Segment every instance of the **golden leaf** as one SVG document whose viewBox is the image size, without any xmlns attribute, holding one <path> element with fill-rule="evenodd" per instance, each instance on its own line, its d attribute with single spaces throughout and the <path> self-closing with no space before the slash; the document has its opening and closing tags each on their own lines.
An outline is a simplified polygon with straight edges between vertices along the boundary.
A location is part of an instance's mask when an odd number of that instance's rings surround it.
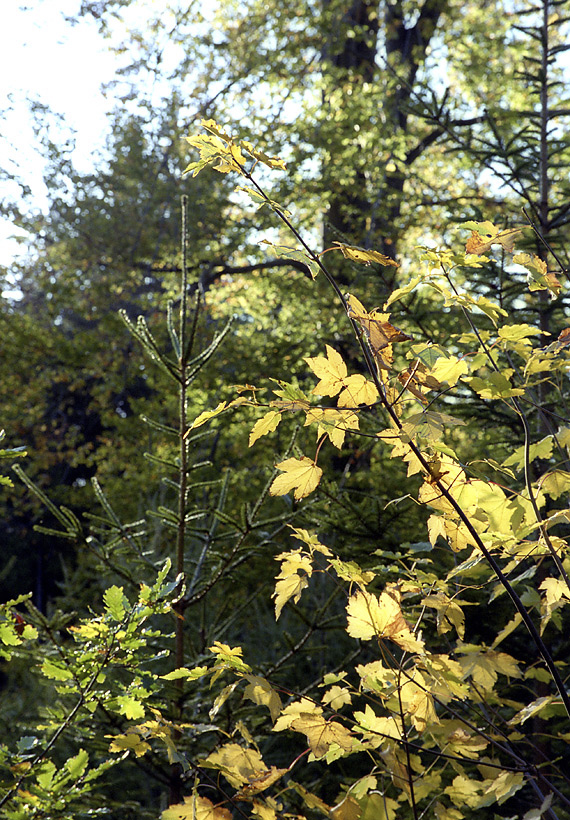
<svg viewBox="0 0 570 820">
<path fill-rule="evenodd" d="M 281 420 L 281 413 L 276 410 L 271 410 L 256 422 L 249 436 L 249 447 L 251 447 L 259 438 L 276 429 Z"/>
<path fill-rule="evenodd" d="M 281 711 L 282 703 L 278 693 L 265 678 L 249 674 L 244 677 L 248 680 L 248 685 L 245 690 L 244 695 L 255 703 L 261 705 L 265 705 L 269 710 L 273 721 L 275 721 Z"/>
<path fill-rule="evenodd" d="M 302 714 L 290 723 L 290 728 L 305 735 L 315 758 L 323 757 L 334 743 L 346 751 L 353 747 L 353 737 L 351 732 L 343 725 L 335 721 L 326 721 L 321 715 L 313 714 Z"/>
<path fill-rule="evenodd" d="M 393 343 L 412 340 L 412 337 L 406 334 L 388 321 L 389 315 L 376 310 L 368 313 L 356 297 L 349 295 L 347 299 L 349 317 L 357 321 L 364 333 L 379 366 L 390 370 L 390 366 L 380 355 L 380 351 L 390 347 Z"/>
<path fill-rule="evenodd" d="M 271 495 L 284 495 L 295 489 L 294 497 L 298 500 L 309 495 L 319 484 L 322 474 L 322 469 L 317 466 L 315 462 L 304 455 L 301 459 L 289 458 L 279 463 L 275 466 L 283 471 L 282 475 L 277 476 L 272 483 L 269 491 Z"/>
<path fill-rule="evenodd" d="M 251 748 L 245 748 L 236 743 L 229 742 L 225 744 L 207 757 L 203 764 L 204 766 L 217 769 L 222 772 L 230 784 L 237 788 L 266 773 L 267 769 L 258 750 Z"/>
<path fill-rule="evenodd" d="M 390 266 L 399 267 L 398 263 L 391 258 L 377 251 L 364 249 L 358 246 L 348 245 L 337 241 L 332 243 L 337 247 L 333 249 L 340 249 L 345 258 L 362 264 L 369 265 L 373 262 L 385 266 Z"/>
<path fill-rule="evenodd" d="M 322 396 L 335 396 L 342 388 L 344 384 L 344 380 L 347 376 L 347 368 L 340 354 L 327 344 L 326 347 L 327 353 L 327 357 L 306 357 L 305 360 L 311 369 L 320 380 L 318 384 L 314 387 L 312 392 Z"/>
<path fill-rule="evenodd" d="M 480 223 L 465 222 L 466 227 L 472 228 L 472 232 L 466 244 L 466 252 L 480 256 L 488 252 L 494 244 L 502 246 L 504 250 L 510 253 L 514 250 L 515 241 L 522 235 L 521 229 L 508 229 L 501 231 L 490 222 L 487 221 Z"/>
<path fill-rule="evenodd" d="M 382 592 L 379 598 L 363 590 L 358 590 L 349 600 L 347 607 L 348 622 L 347 631 L 350 636 L 364 640 L 370 640 L 376 637 L 380 639 L 389 639 L 396 643 L 404 650 L 412 652 L 423 651 L 423 642 L 415 638 L 403 616 L 396 592 L 393 587 Z"/>
<path fill-rule="evenodd" d="M 209 800 L 198 795 L 193 795 L 189 797 L 184 797 L 184 803 L 172 805 L 161 814 L 161 820 L 231 820 L 232 815 L 228 810 L 214 804 Z"/>
</svg>

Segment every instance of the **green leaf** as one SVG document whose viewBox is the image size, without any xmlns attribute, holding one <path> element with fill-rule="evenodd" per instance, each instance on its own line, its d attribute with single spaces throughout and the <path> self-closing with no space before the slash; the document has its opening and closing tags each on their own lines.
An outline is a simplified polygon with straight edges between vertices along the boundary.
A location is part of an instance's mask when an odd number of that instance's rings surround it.
<svg viewBox="0 0 570 820">
<path fill-rule="evenodd" d="M 9 622 L 0 622 L 0 641 L 7 646 L 18 646 L 23 642 L 16 632 L 14 625 Z"/>
<path fill-rule="evenodd" d="M 43 675 L 49 678 L 61 681 L 69 680 L 73 678 L 72 672 L 68 669 L 54 662 L 47 657 L 42 663 L 41 670 Z"/>
<path fill-rule="evenodd" d="M 200 666 L 192 669 L 184 668 L 178 668 L 167 674 L 160 676 L 161 679 L 170 681 L 182 679 L 195 680 L 202 677 L 210 671 L 208 667 Z"/>
<path fill-rule="evenodd" d="M 307 267 L 314 280 L 321 269 L 315 259 L 301 249 L 283 245 L 277 245 L 267 240 L 261 240 L 260 244 L 264 244 L 270 246 L 275 254 L 281 258 L 291 259 L 302 263 Z"/>
<path fill-rule="evenodd" d="M 540 441 L 529 446 L 529 462 L 539 459 L 548 459 L 552 456 L 553 448 L 553 440 L 552 436 L 547 436 Z M 504 467 L 514 466 L 519 469 L 523 469 L 525 465 L 525 447 L 521 446 L 514 451 L 503 463 Z"/>
<path fill-rule="evenodd" d="M 65 768 L 73 780 L 77 780 L 86 770 L 89 758 L 88 753 L 81 748 L 77 755 L 67 760 L 65 764 Z"/>
<path fill-rule="evenodd" d="M 104 591 L 103 598 L 107 612 L 117 621 L 121 621 L 125 614 L 125 605 L 127 601 L 123 591 L 123 587 L 113 586 Z"/>
<path fill-rule="evenodd" d="M 145 714 L 145 710 L 143 704 L 133 696 L 125 695 L 124 696 L 120 696 L 116 699 L 119 709 L 118 708 L 119 713 L 124 715 L 129 719 L 135 719 L 133 720 L 144 718 Z"/>
<path fill-rule="evenodd" d="M 525 391 L 520 388 L 513 388 L 507 376 L 504 372 L 493 372 L 485 379 L 475 376 L 465 379 L 476 392 L 484 399 L 497 399 L 523 395 Z"/>
</svg>

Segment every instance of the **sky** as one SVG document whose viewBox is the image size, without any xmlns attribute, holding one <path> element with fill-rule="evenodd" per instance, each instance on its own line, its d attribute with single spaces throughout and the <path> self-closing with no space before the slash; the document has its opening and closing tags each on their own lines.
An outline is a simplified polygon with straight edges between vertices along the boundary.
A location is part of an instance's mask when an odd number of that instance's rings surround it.
<svg viewBox="0 0 570 820">
<path fill-rule="evenodd" d="M 93 22 L 84 20 L 73 27 L 65 18 L 78 12 L 81 0 L 2 0 L 2 47 L 0 51 L 0 109 L 2 119 L 0 147 L 0 198 L 12 197 L 18 194 L 18 188 L 4 178 L 6 174 L 19 173 L 32 190 L 36 206 L 47 207 L 47 195 L 41 179 L 42 163 L 34 144 L 35 138 L 26 99 L 31 98 L 45 104 L 63 117 L 65 126 L 76 131 L 76 149 L 73 161 L 79 170 L 89 171 L 92 151 L 103 145 L 107 126 L 106 115 L 113 107 L 113 100 L 102 93 L 101 85 L 111 80 L 119 67 L 119 58 L 108 51 Z M 0 265 L 8 265 L 19 250 L 19 244 L 9 237 L 17 231 L 9 221 L 0 217 Z"/>
</svg>

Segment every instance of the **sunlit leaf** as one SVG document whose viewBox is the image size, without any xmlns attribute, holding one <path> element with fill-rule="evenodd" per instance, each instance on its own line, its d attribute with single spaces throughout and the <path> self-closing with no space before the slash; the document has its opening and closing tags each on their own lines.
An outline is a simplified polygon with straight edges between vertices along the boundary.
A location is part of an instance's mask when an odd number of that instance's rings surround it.
<svg viewBox="0 0 570 820">
<path fill-rule="evenodd" d="M 260 419 L 256 422 L 249 436 L 249 445 L 250 447 L 261 437 L 275 430 L 281 421 L 281 413 L 275 409 L 267 413 Z"/>
<path fill-rule="evenodd" d="M 502 231 L 494 226 L 492 222 L 487 221 L 482 223 L 474 222 L 467 222 L 463 223 L 463 227 L 470 229 L 472 233 L 466 244 L 466 253 L 473 254 L 479 256 L 488 252 L 493 245 L 500 245 L 505 250 L 510 253 L 513 251 L 515 242 L 523 236 L 521 229 L 507 229 Z"/>
<path fill-rule="evenodd" d="M 273 721 L 277 719 L 282 707 L 281 698 L 277 692 L 265 678 L 248 674 L 245 677 L 248 682 L 248 685 L 245 690 L 244 695 L 257 704 L 266 706 L 269 710 Z"/>
<path fill-rule="evenodd" d="M 103 598 L 106 608 L 115 620 L 121 621 L 125 613 L 125 605 L 127 601 L 122 588 L 123 587 L 111 586 L 103 593 Z"/>
<path fill-rule="evenodd" d="M 143 740 L 138 732 L 134 731 L 114 736 L 109 748 L 109 752 L 116 753 L 133 752 L 137 758 L 143 756 L 151 749 L 150 744 Z M 106 737 L 110 737 L 108 734 Z"/>
<path fill-rule="evenodd" d="M 314 388 L 312 392 L 322 396 L 335 396 L 341 390 L 344 385 L 344 381 L 347 376 L 347 368 L 340 354 L 329 345 L 326 345 L 327 357 L 307 357 L 305 360 L 311 369 L 320 380 Z"/>
<path fill-rule="evenodd" d="M 393 259 L 377 251 L 369 250 L 356 246 L 349 245 L 336 241 L 333 244 L 342 251 L 344 257 L 362 264 L 369 265 L 373 262 L 385 266 L 399 267 L 398 263 Z"/>
<path fill-rule="evenodd" d="M 412 652 L 423 651 L 423 643 L 414 636 L 405 620 L 401 611 L 399 602 L 392 588 L 391 592 L 384 591 L 378 598 L 374 595 L 363 590 L 359 590 L 351 596 L 347 605 L 348 624 L 347 631 L 350 636 L 364 640 L 370 640 L 376 637 L 380 639 L 389 639 L 395 642 L 404 650 Z"/>
<path fill-rule="evenodd" d="M 232 786 L 238 788 L 249 782 L 251 778 L 257 777 L 266 772 L 267 768 L 259 752 L 252 748 L 245 748 L 234 742 L 225 744 L 209 755 L 203 763 L 204 766 L 220 770 Z"/>
<path fill-rule="evenodd" d="M 292 721 L 290 728 L 305 735 L 315 758 L 323 757 L 334 743 L 346 750 L 350 750 L 353 745 L 353 735 L 346 727 L 335 721 L 326 721 L 321 715 L 313 714 L 303 714 Z"/>
<path fill-rule="evenodd" d="M 161 820 L 232 820 L 232 816 L 231 812 L 224 808 L 216 805 L 206 798 L 195 794 L 189 797 L 184 797 L 184 803 L 172 805 L 167 809 L 161 813 Z"/>
<path fill-rule="evenodd" d="M 276 464 L 277 469 L 284 471 L 282 475 L 276 477 L 272 483 L 269 490 L 271 495 L 284 495 L 295 489 L 294 497 L 298 500 L 310 494 L 319 484 L 322 474 L 322 469 L 316 465 L 314 461 L 305 456 L 300 459 L 290 458 Z"/>
</svg>

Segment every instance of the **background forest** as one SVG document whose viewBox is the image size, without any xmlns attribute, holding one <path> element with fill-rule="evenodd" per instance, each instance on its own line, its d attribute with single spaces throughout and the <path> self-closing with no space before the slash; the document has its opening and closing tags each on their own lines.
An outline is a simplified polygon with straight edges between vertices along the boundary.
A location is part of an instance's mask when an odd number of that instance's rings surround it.
<svg viewBox="0 0 570 820">
<path fill-rule="evenodd" d="M 2 271 L 0 387 L 0 426 L 5 429 L 1 505 L 0 818 L 141 818 L 361 820 L 570 817 L 569 576 L 568 272 L 570 239 L 570 2 L 304 0 L 191 3 L 83 0 L 78 16 L 94 19 L 106 43 L 128 57 L 107 145 L 88 173 L 76 170 L 72 145 L 55 126 L 57 112 L 37 111 L 50 206 L 44 214 L 24 199 L 3 202 L 3 214 L 30 235 L 27 254 Z"/>
</svg>

